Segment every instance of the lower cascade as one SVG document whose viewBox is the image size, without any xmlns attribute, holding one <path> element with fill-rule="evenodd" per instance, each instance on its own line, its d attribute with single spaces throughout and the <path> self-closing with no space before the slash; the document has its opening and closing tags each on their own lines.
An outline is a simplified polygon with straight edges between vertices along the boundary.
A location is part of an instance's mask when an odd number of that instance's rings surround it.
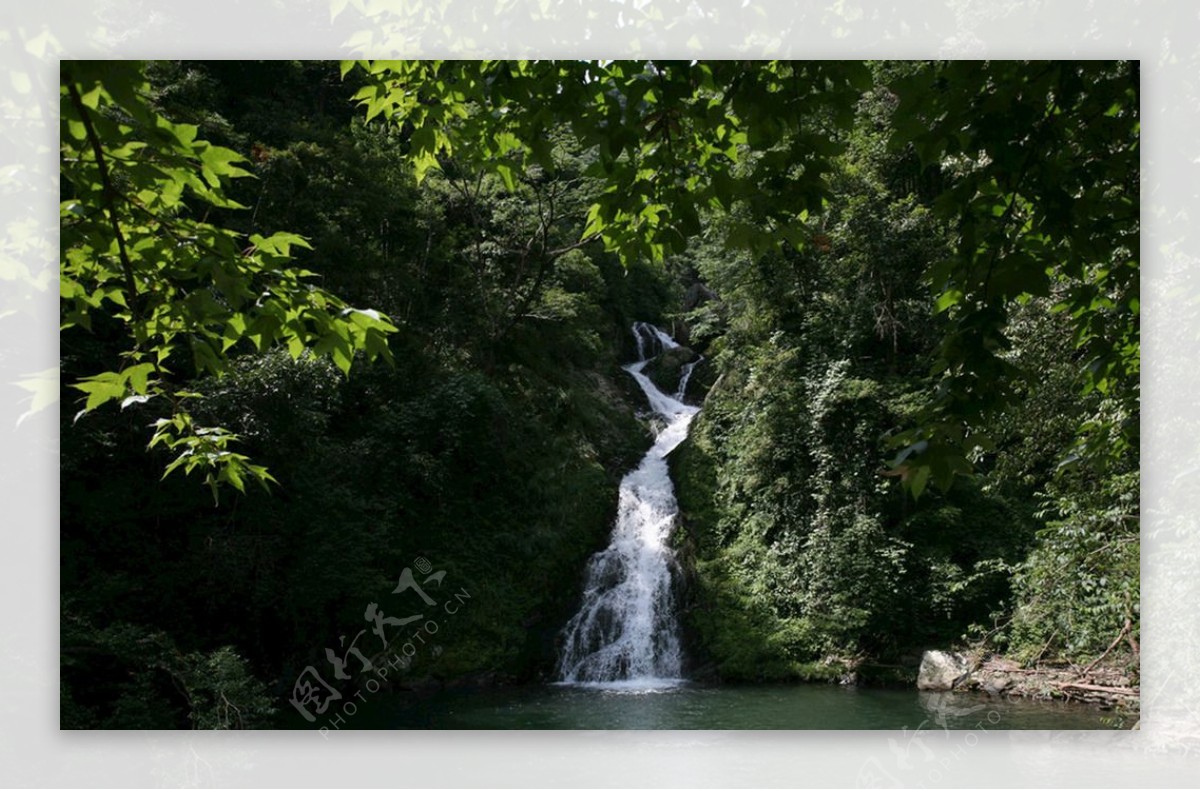
<svg viewBox="0 0 1200 790">
<path fill-rule="evenodd" d="M 688 378 L 697 361 L 683 366 L 676 394 L 666 395 L 641 371 L 660 353 L 680 346 L 674 339 L 651 324 L 639 322 L 633 325 L 640 361 L 623 367 L 639 383 L 657 419 L 657 438 L 637 468 L 625 475 L 620 484 L 618 513 L 609 546 L 591 557 L 586 569 L 583 599 L 579 610 L 565 627 L 558 665 L 559 681 L 570 684 L 609 684 L 642 686 L 669 685 L 681 680 L 682 658 L 673 586 L 674 553 L 668 544 L 678 510 L 666 456 L 686 438 L 690 424 L 699 409 L 681 402 Z"/>
</svg>

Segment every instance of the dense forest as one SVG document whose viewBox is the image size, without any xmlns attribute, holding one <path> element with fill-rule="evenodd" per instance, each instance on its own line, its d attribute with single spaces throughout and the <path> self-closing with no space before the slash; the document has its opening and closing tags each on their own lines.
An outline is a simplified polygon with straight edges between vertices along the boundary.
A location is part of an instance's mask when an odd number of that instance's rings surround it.
<svg viewBox="0 0 1200 790">
<path fill-rule="evenodd" d="M 686 398 L 700 408 L 688 439 L 668 456 L 681 513 L 671 539 L 679 561 L 679 605 L 689 677 L 714 684 L 777 681 L 910 682 L 923 649 L 954 648 L 1002 656 L 1023 666 L 1114 666 L 1137 682 L 1139 625 L 1139 79 L 1137 62 L 250 62 L 62 63 L 61 720 L 63 728 L 205 728 L 303 725 L 288 701 L 307 666 L 349 697 L 357 681 L 334 668 L 389 664 L 394 695 L 436 686 L 544 683 L 552 679 L 561 631 L 578 604 L 587 558 L 604 546 L 617 509 L 617 484 L 654 439 L 638 388 L 620 366 L 636 357 L 635 321 L 654 323 L 683 345 L 647 370 L 673 387 L 682 363 L 697 361 Z M 413 591 L 461 601 L 411 661 L 398 661 L 400 614 L 415 615 Z"/>
</svg>

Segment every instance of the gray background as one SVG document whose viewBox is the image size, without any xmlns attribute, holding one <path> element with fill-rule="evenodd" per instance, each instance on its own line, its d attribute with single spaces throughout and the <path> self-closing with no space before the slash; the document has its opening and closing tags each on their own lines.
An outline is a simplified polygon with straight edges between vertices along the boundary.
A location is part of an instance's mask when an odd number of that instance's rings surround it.
<svg viewBox="0 0 1200 790">
<path fill-rule="evenodd" d="M 241 3 L 218 0 L 169 5 L 145 0 L 5 2 L 0 29 L 0 313 L 0 624 L 0 783 L 16 785 L 157 786 L 731 785 L 938 786 L 995 785 L 1178 785 L 1200 783 L 1200 686 L 1196 672 L 1200 641 L 1196 597 L 1200 555 L 1194 524 L 1200 480 L 1197 353 L 1200 343 L 1200 296 L 1192 218 L 1198 211 L 1200 6 L 1190 2 L 1081 2 L 1077 0 L 936 0 L 888 4 L 849 0 L 819 2 L 554 0 L 318 0 Z M 58 732 L 58 628 L 58 406 L 35 396 L 57 388 L 57 64 L 59 58 L 341 58 L 355 56 L 698 57 L 1058 57 L 1142 59 L 1144 140 L 1142 205 L 1144 228 L 1143 720 L 1141 732 L 863 732 L 537 733 L 344 732 L 325 740 L 316 732 L 158 733 Z"/>
</svg>

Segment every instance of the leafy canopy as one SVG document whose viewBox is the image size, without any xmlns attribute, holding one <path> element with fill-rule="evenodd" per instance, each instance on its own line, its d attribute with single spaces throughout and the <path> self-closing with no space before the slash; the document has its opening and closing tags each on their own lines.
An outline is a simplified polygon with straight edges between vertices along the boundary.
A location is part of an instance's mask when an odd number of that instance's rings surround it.
<svg viewBox="0 0 1200 790">
<path fill-rule="evenodd" d="M 925 276 L 936 296 L 936 309 L 949 320 L 937 355 L 935 396 L 922 415 L 923 426 L 900 436 L 897 442 L 922 449 L 925 463 L 944 484 L 954 472 L 968 470 L 962 450 L 993 448 L 989 428 L 996 413 L 1017 402 L 1017 380 L 1038 373 L 1018 368 L 1008 353 L 1013 346 L 1007 329 L 1011 305 L 1037 297 L 1050 297 L 1056 312 L 1068 312 L 1073 326 L 1081 396 L 1096 391 L 1116 404 L 1113 418 L 1085 422 L 1069 463 L 1084 457 L 1101 465 L 1136 448 L 1140 366 L 1138 70 L 1135 62 L 950 62 L 917 71 L 893 86 L 901 101 L 894 116 L 894 145 L 913 145 L 925 164 L 955 169 L 955 181 L 935 200 L 936 211 L 958 229 L 955 253 L 931 266 Z"/>
<path fill-rule="evenodd" d="M 1082 425 L 1077 455 L 1100 461 L 1135 447 L 1139 364 L 1138 303 L 1138 77 L 1136 63 L 986 62 L 927 64 L 892 86 L 899 98 L 892 145 L 915 148 L 925 166 L 941 170 L 950 186 L 937 197 L 935 208 L 956 227 L 955 254 L 930 265 L 925 275 L 948 322 L 931 374 L 931 396 L 917 426 L 896 436 L 897 466 L 907 487 L 919 493 L 930 479 L 943 488 L 972 469 L 971 456 L 992 450 L 988 421 L 1015 402 L 1013 381 L 1024 374 L 1008 357 L 1008 306 L 1035 296 L 1050 297 L 1073 317 L 1080 356 L 1080 390 L 1112 393 L 1123 406 L 1118 418 Z M 826 177 L 852 123 L 856 103 L 871 86 L 871 70 L 862 62 L 500 61 L 347 61 L 341 69 L 367 81 L 356 96 L 369 119 L 380 115 L 403 127 L 418 180 L 450 155 L 496 172 L 511 186 L 516 174 L 533 167 L 552 168 L 547 132 L 562 123 L 598 155 L 588 174 L 604 184 L 590 208 L 584 236 L 596 235 L 625 262 L 682 251 L 708 212 L 724 212 L 725 244 L 760 254 L 783 244 L 802 249 L 817 234 L 809 216 L 821 210 L 829 195 Z"/>
<path fill-rule="evenodd" d="M 313 283 L 313 273 L 294 266 L 293 249 L 309 247 L 304 237 L 288 232 L 243 235 L 208 219 L 244 208 L 226 195 L 230 180 L 249 176 L 240 154 L 198 138 L 196 125 L 172 123 L 155 109 L 140 64 L 128 62 L 63 62 L 61 77 L 62 253 L 61 276 L 63 331 L 98 330 L 97 321 L 118 323 L 123 339 L 118 360 L 70 385 L 86 395 L 80 416 L 115 401 L 125 408 L 160 397 L 170 401 L 170 416 L 156 420 L 150 446 L 165 445 L 176 454 L 166 471 L 202 472 L 215 495 L 220 482 L 242 490 L 247 477 L 266 486 L 271 474 L 229 447 L 239 437 L 221 428 L 196 425 L 186 404 L 197 395 L 184 389 L 183 383 L 199 375 L 223 375 L 233 354 L 285 345 L 294 358 L 307 351 L 329 358 L 346 374 L 356 353 L 391 360 L 386 337 L 396 329 L 387 317 L 373 310 L 355 309 Z"/>
<path fill-rule="evenodd" d="M 766 62 L 762 63 L 661 61 L 363 61 L 343 63 L 343 74 L 354 70 L 367 81 L 356 96 L 370 119 L 380 115 L 408 129 L 408 149 L 418 180 L 449 155 L 497 173 L 512 188 L 516 174 L 534 166 L 553 170 L 551 134 L 559 125 L 567 125 L 583 149 L 595 149 L 597 156 L 587 175 L 603 180 L 603 189 L 591 206 L 583 237 L 596 235 L 627 264 L 640 258 L 661 260 L 665 253 L 683 251 L 689 237 L 700 234 L 702 212 L 742 204 L 752 211 L 730 234 L 738 245 L 765 249 L 786 240 L 800 244 L 801 218 L 820 209 L 828 191 L 823 176 L 830 169 L 829 159 L 842 148 L 829 133 L 829 124 L 849 124 L 858 94 L 870 84 L 870 72 L 862 62 Z"/>
</svg>

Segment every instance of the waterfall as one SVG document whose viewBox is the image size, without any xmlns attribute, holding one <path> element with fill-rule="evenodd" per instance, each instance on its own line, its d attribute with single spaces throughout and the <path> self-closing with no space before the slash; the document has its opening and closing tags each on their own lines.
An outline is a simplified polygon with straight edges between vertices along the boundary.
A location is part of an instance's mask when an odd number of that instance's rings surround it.
<svg viewBox="0 0 1200 790">
<path fill-rule="evenodd" d="M 697 356 L 696 359 L 682 366 L 680 379 L 675 398 L 682 402 L 686 394 L 687 385 L 695 366 L 704 360 L 704 356 Z"/>
<path fill-rule="evenodd" d="M 682 673 L 682 659 L 672 577 L 676 557 L 668 544 L 678 510 L 666 456 L 686 438 L 690 422 L 699 409 L 680 401 L 694 362 L 684 367 L 676 396 L 665 395 L 642 371 L 662 351 L 679 347 L 675 340 L 653 325 L 639 322 L 633 325 L 640 360 L 623 368 L 637 381 L 657 419 L 656 440 L 637 468 L 626 475 L 620 483 L 618 513 L 609 546 L 591 557 L 586 569 L 583 599 L 579 610 L 565 627 L 558 667 L 559 680 L 565 683 L 609 684 L 642 687 L 677 684 Z"/>
</svg>

